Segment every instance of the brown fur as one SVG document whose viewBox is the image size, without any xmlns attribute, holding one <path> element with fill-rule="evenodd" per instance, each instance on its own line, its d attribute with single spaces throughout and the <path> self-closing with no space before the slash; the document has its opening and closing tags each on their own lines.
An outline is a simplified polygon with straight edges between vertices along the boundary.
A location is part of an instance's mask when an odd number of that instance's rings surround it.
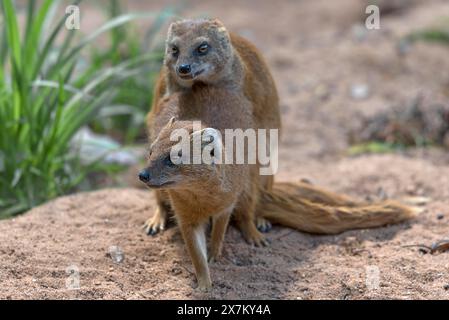
<svg viewBox="0 0 449 320">
<path fill-rule="evenodd" d="M 200 120 L 203 126 L 213 128 L 223 133 L 224 129 L 280 129 L 280 119 L 277 92 L 272 78 L 265 62 L 254 46 L 242 38 L 228 33 L 221 23 L 215 20 L 201 20 L 176 23 L 170 27 L 165 64 L 155 89 L 153 108 L 148 117 L 149 137 L 153 142 L 146 169 L 151 173 L 150 187 L 156 188 L 157 212 L 146 222 L 146 231 L 152 235 L 164 229 L 169 212 L 174 211 L 196 272 L 199 288 L 206 289 L 212 287 L 205 250 L 204 226 L 211 218 L 213 222 L 211 240 L 210 259 L 214 260 L 220 255 L 223 239 L 231 213 L 248 243 L 265 246 L 266 240 L 256 227 L 256 222 L 262 226 L 269 225 L 265 219 L 308 232 L 331 234 L 354 228 L 372 227 L 400 221 L 413 216 L 411 210 L 397 203 L 387 202 L 372 204 L 362 204 L 341 195 L 337 195 L 306 184 L 276 184 L 273 190 L 273 176 L 265 177 L 259 175 L 259 165 L 184 165 L 174 168 L 164 162 L 173 143 L 169 139 L 170 134 L 175 128 L 186 127 L 194 134 L 193 130 L 186 121 Z M 191 63 L 193 72 L 200 72 L 205 65 L 208 71 L 191 80 L 179 79 L 177 72 L 178 63 Z M 191 54 L 198 44 L 198 38 L 211 42 L 211 55 L 198 57 Z M 169 55 L 175 43 L 179 50 L 176 58 Z"/>
<path fill-rule="evenodd" d="M 155 88 L 152 110 L 148 116 L 148 124 L 150 140 L 155 138 L 164 124 L 174 115 L 181 120 L 189 120 L 196 119 L 209 124 L 214 128 L 221 129 L 229 128 L 280 129 L 280 115 L 277 91 L 269 69 L 261 54 L 250 42 L 239 36 L 228 32 L 219 20 L 186 20 L 171 25 L 168 34 L 165 62 Z M 248 242 L 260 245 L 266 243 L 263 236 L 256 228 L 255 206 L 259 201 L 259 190 L 272 190 L 273 177 L 256 174 L 257 168 L 252 168 L 249 180 L 252 191 L 242 196 L 241 203 L 235 210 L 241 231 Z M 147 232 L 153 235 L 164 228 L 167 215 L 167 196 L 164 191 L 156 191 L 158 207 L 157 213 L 145 223 Z M 192 80 L 181 80 L 177 73 L 177 66 L 186 63 L 192 65 L 194 70 L 210 69 Z M 198 44 L 206 41 L 211 45 L 210 53 L 202 58 L 193 53 Z M 178 46 L 179 53 L 175 58 L 172 54 L 172 45 Z M 229 99 L 230 94 L 234 97 Z"/>
<path fill-rule="evenodd" d="M 239 204 L 241 194 L 246 193 L 244 180 L 248 177 L 249 166 L 243 165 L 204 165 L 186 164 L 174 166 L 167 165 L 164 161 L 170 154 L 171 149 L 174 144 L 169 138 L 172 131 L 181 128 L 186 128 L 192 136 L 194 134 L 192 122 L 170 121 L 162 130 L 151 146 L 146 170 L 150 173 L 151 179 L 148 183 L 149 187 L 165 189 L 166 198 L 173 210 L 196 271 L 199 288 L 204 289 L 210 288 L 211 283 L 207 261 L 207 253 L 205 249 L 205 237 L 204 228 L 211 217 L 213 222 L 211 237 L 211 243 L 209 260 L 216 260 L 220 255 L 225 232 L 232 212 Z M 197 241 L 201 238 L 201 244 Z M 213 191 L 209 194 L 207 190 Z"/>
<path fill-rule="evenodd" d="M 376 227 L 409 219 L 415 215 L 414 210 L 394 201 L 386 201 L 374 203 L 358 202 L 343 195 L 339 195 L 308 184 L 276 183 L 273 190 L 260 190 L 260 202 L 253 204 L 247 203 L 255 187 L 247 177 L 252 173 L 249 165 L 212 164 L 182 165 L 172 168 L 159 164 L 169 155 L 174 143 L 167 138 L 174 129 L 185 128 L 193 135 L 192 121 L 171 121 L 164 127 L 151 147 L 147 170 L 152 176 L 150 183 L 153 187 L 159 185 L 167 191 L 169 201 L 173 209 L 194 265 L 200 289 L 209 289 L 211 284 L 205 247 L 205 226 L 212 218 L 212 228 L 209 260 L 216 260 L 220 255 L 224 236 L 231 214 L 234 214 L 239 225 L 239 210 L 256 209 L 258 215 L 272 222 L 310 233 L 325 234 L 335 234 L 351 229 Z M 204 246 L 199 246 L 197 241 L 199 234 Z M 165 186 L 168 181 L 173 183 Z"/>
<path fill-rule="evenodd" d="M 319 188 L 301 184 L 281 183 L 276 183 L 272 192 L 262 192 L 263 196 L 258 208 L 258 213 L 270 221 L 301 231 L 318 234 L 335 234 L 352 229 L 379 227 L 384 225 L 396 223 L 412 218 L 416 213 L 410 208 L 393 200 L 374 203 L 357 202 L 346 197 L 323 190 Z"/>
</svg>

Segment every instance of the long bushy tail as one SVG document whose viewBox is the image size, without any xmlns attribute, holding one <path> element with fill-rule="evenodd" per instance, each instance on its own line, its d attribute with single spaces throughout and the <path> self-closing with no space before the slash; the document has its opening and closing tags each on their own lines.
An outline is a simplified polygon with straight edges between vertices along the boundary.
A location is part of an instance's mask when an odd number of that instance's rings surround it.
<svg viewBox="0 0 449 320">
<path fill-rule="evenodd" d="M 352 229 L 377 227 L 400 222 L 412 218 L 417 214 L 417 210 L 395 201 L 383 201 L 371 203 L 358 202 L 347 197 L 329 192 L 305 183 L 296 184 L 288 183 L 275 183 L 272 191 L 262 191 L 262 200 L 258 209 L 259 214 L 270 221 L 302 231 L 319 234 L 335 234 Z"/>
</svg>

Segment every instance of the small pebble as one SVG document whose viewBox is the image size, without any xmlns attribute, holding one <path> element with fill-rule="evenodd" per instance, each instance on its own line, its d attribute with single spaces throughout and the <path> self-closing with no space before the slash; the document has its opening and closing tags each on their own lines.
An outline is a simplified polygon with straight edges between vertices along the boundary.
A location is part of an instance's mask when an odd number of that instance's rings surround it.
<svg viewBox="0 0 449 320">
<path fill-rule="evenodd" d="M 182 273 L 182 269 L 178 267 L 174 267 L 171 269 L 171 273 L 175 275 L 178 275 Z"/>
<path fill-rule="evenodd" d="M 110 257 L 113 261 L 114 263 L 118 264 L 123 262 L 124 260 L 124 254 L 121 248 L 117 246 L 112 246 L 109 248 L 109 252 L 108 252 Z"/>
<path fill-rule="evenodd" d="M 445 290 L 449 290 L 449 284 L 446 284 L 444 287 Z"/>
<path fill-rule="evenodd" d="M 163 249 L 165 250 L 163 250 L 159 253 L 159 257 L 160 255 L 161 257 L 166 255 L 167 251 L 168 250 Z"/>
<path fill-rule="evenodd" d="M 440 213 L 437 215 L 437 219 L 440 220 L 444 219 L 444 214 Z"/>
<path fill-rule="evenodd" d="M 355 84 L 351 86 L 350 94 L 351 92 L 351 97 L 356 100 L 362 100 L 367 99 L 370 93 L 370 89 L 368 85 L 366 84 Z"/>
</svg>

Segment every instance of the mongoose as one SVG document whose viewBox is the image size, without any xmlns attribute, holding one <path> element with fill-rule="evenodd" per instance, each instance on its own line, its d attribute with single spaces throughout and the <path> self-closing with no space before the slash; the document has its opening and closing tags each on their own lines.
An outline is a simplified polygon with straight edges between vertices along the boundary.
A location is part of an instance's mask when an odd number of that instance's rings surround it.
<svg viewBox="0 0 449 320">
<path fill-rule="evenodd" d="M 204 123 L 201 129 L 195 132 L 191 121 L 178 121 L 173 117 L 162 129 L 150 148 L 147 167 L 141 173 L 140 179 L 150 187 L 158 190 L 163 189 L 167 192 L 170 205 L 174 210 L 179 226 L 194 266 L 199 287 L 202 291 L 210 289 L 212 284 L 209 272 L 206 244 L 205 226 L 212 218 L 212 225 L 209 260 L 216 260 L 220 254 L 225 233 L 230 217 L 237 207 L 241 206 L 242 195 L 254 192 L 252 183 L 248 178 L 249 166 L 245 165 L 224 164 L 211 162 L 198 164 L 175 164 L 171 158 L 171 152 L 176 142 L 170 140 L 170 135 L 176 129 L 186 129 L 192 141 L 195 134 L 201 138 L 201 149 L 213 145 L 207 150 L 218 150 L 223 154 L 226 148 L 221 139 L 222 131 L 209 127 Z M 321 234 L 335 234 L 351 229 L 375 227 L 398 222 L 411 218 L 415 213 L 412 209 L 393 201 L 370 203 L 358 202 L 342 195 L 335 194 L 307 184 L 276 183 L 271 191 L 261 187 L 257 213 L 270 221 L 302 231 Z"/>
<path fill-rule="evenodd" d="M 210 217 L 213 221 L 211 251 L 211 259 L 217 259 L 230 214 L 234 218 L 245 239 L 256 246 L 268 244 L 259 230 L 266 231 L 270 226 L 269 220 L 306 231 L 318 233 L 335 233 L 351 228 L 369 227 L 402 220 L 412 215 L 412 211 L 396 203 L 383 203 L 375 205 L 359 204 L 345 197 L 326 192 L 312 186 L 280 184 L 273 187 L 273 177 L 259 175 L 258 165 L 186 165 L 176 166 L 167 157 L 173 144 L 167 137 L 174 128 L 186 127 L 185 121 L 199 120 L 208 129 L 204 132 L 212 136 L 226 129 L 280 129 L 278 98 L 275 85 L 267 66 L 257 49 L 247 41 L 228 32 L 218 20 L 197 20 L 174 23 L 170 27 L 167 41 L 165 62 L 155 90 L 153 107 L 148 117 L 149 136 L 152 143 L 147 168 L 140 173 L 140 179 L 156 191 L 157 211 L 146 223 L 146 233 L 154 234 L 164 229 L 169 212 L 174 211 L 193 262 L 200 289 L 209 289 L 211 284 L 206 257 L 204 230 L 204 225 Z M 267 213 L 267 208 L 274 209 Z"/>
<path fill-rule="evenodd" d="M 268 129 L 281 129 L 278 95 L 275 84 L 267 64 L 258 49 L 246 39 L 229 32 L 219 20 L 200 19 L 198 20 L 184 20 L 170 24 L 167 38 L 164 64 L 155 88 L 152 109 L 148 116 L 148 124 L 150 140 L 155 139 L 160 129 L 159 123 L 164 124 L 171 116 L 164 116 L 166 105 L 162 100 L 172 96 L 176 97 L 180 115 L 176 115 L 180 120 L 197 119 L 210 123 L 214 128 L 236 128 L 238 123 L 239 128 Z M 265 232 L 270 225 L 263 219 L 254 216 L 255 208 L 258 202 L 259 192 L 255 191 L 248 195 L 246 207 L 251 209 L 239 211 L 236 215 L 240 221 L 239 226 L 246 240 L 250 243 L 257 245 L 267 244 L 264 237 L 256 227 Z M 147 233 L 153 235 L 164 229 L 170 209 L 165 192 L 157 190 L 156 195 L 158 206 L 156 213 L 145 224 Z M 254 175 L 251 181 L 255 190 L 271 190 L 273 182 L 273 176 Z M 195 103 L 197 96 L 203 97 L 210 95 L 209 104 L 199 108 Z M 228 100 L 228 94 L 238 96 L 235 107 L 224 103 Z M 212 88 L 219 88 L 222 93 L 216 97 L 209 94 Z M 223 108 L 211 107 L 217 105 Z"/>
<path fill-rule="evenodd" d="M 251 111 L 251 104 L 242 92 L 236 91 L 231 91 L 213 86 L 198 85 L 186 92 L 172 94 L 160 100 L 160 104 L 164 105 L 155 115 L 154 125 L 150 129 L 152 137 L 157 135 L 173 116 L 180 120 L 197 120 L 224 133 L 225 129 L 240 129 L 244 130 L 254 128 L 253 115 Z M 259 190 L 267 188 L 259 182 L 260 180 L 258 165 L 245 165 L 245 170 L 241 174 L 246 180 L 247 188 L 239 196 L 238 202 L 233 211 L 236 222 L 246 241 L 257 246 L 266 245 L 265 237 L 258 231 L 254 222 L 256 217 L 256 207 L 259 200 Z M 156 200 L 160 204 L 151 222 L 160 221 L 160 228 L 165 227 L 166 220 L 172 208 L 168 194 L 163 190 L 156 190 Z M 223 114 L 222 110 L 229 111 Z M 264 220 L 264 226 L 268 225 Z"/>
</svg>

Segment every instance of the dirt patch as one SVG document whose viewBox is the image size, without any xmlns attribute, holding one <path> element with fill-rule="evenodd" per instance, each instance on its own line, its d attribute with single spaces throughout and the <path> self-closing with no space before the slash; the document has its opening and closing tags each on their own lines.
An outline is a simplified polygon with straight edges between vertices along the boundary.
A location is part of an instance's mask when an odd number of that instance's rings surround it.
<svg viewBox="0 0 449 320">
<path fill-rule="evenodd" d="M 288 177 L 305 177 L 318 183 L 360 198 L 368 194 L 374 194 L 380 186 L 390 195 L 396 197 L 411 194 L 433 195 L 433 201 L 416 220 L 408 223 L 377 229 L 346 232 L 336 236 L 313 236 L 277 226 L 267 235 L 272 243 L 267 249 L 248 246 L 234 226 L 228 230 L 222 259 L 210 267 L 215 286 L 211 294 L 202 294 L 194 291 L 195 277 L 178 228 L 174 225 L 164 233 L 155 237 L 146 236 L 140 226 L 156 208 L 152 194 L 144 190 L 126 189 L 113 189 L 65 197 L 33 210 L 26 215 L 0 224 L 0 280 L 2 287 L 0 298 L 115 299 L 207 298 L 230 299 L 268 298 L 305 299 L 423 298 L 444 299 L 449 298 L 449 292 L 444 289 L 449 283 L 447 253 L 425 254 L 417 247 L 405 247 L 414 244 L 429 244 L 447 238 L 449 213 L 447 203 L 449 189 L 440 187 L 448 185 L 449 168 L 428 166 L 426 162 L 389 155 L 346 159 L 331 165 L 313 164 L 290 173 Z M 79 272 L 80 290 L 69 290 L 66 286 L 71 277 L 67 272 L 73 265 Z M 367 273 L 377 269 L 379 285 L 367 286 Z M 123 261 L 111 259 L 110 250 L 117 245 L 123 253 Z"/>
<path fill-rule="evenodd" d="M 278 181 L 296 181 L 305 178 L 316 184 L 360 198 L 380 194 L 395 198 L 412 195 L 430 197 L 426 210 L 413 222 L 378 229 L 347 232 L 337 236 L 313 236 L 277 226 L 268 236 L 273 244 L 267 248 L 248 247 L 234 227 L 227 232 L 223 259 L 210 267 L 215 286 L 211 294 L 201 295 L 192 288 L 195 283 L 191 265 L 176 225 L 157 237 L 147 237 L 140 228 L 156 207 L 150 191 L 131 189 L 113 189 L 65 197 L 49 203 L 13 220 L 0 222 L 0 298 L 129 299 L 194 298 L 228 298 L 347 299 L 394 298 L 449 299 L 448 253 L 425 254 L 411 244 L 431 244 L 449 237 L 449 170 L 447 152 L 430 149 L 417 149 L 395 154 L 347 157 L 348 133 L 354 123 L 422 95 L 431 103 L 447 105 L 449 77 L 448 47 L 431 44 L 416 43 L 404 53 L 398 52 L 397 45 L 400 38 L 412 30 L 432 25 L 440 17 L 449 16 L 449 3 L 441 0 L 413 1 L 403 10 L 397 8 L 381 19 L 381 29 L 373 32 L 363 31 L 364 1 L 354 0 L 330 1 L 191 1 L 183 16 L 196 17 L 204 14 L 221 18 L 228 27 L 252 40 L 263 51 L 273 71 L 280 93 L 283 118 L 283 133 Z M 175 1 L 129 1 L 131 8 L 159 9 Z M 79 271 L 80 290 L 67 290 L 71 270 Z M 110 251 L 113 245 L 123 250 L 124 261 L 114 263 Z"/>
<path fill-rule="evenodd" d="M 350 133 L 350 140 L 352 144 L 360 144 L 374 142 L 379 142 L 403 146 L 413 146 L 436 145 L 449 148 L 449 105 L 437 104 L 425 105 L 423 101 L 422 97 L 417 97 L 405 105 L 395 107 L 364 120 L 356 124 L 359 127 Z"/>
</svg>

